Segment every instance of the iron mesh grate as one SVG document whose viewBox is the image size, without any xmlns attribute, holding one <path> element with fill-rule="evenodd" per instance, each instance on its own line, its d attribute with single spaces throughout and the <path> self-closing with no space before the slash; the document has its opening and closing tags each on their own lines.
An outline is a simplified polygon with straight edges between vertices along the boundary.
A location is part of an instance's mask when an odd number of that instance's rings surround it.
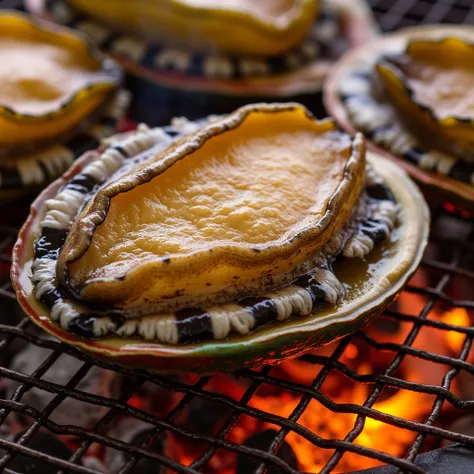
<svg viewBox="0 0 474 474">
<path fill-rule="evenodd" d="M 432 233 L 429 247 L 422 264 L 423 284 L 418 286 L 416 276 L 400 297 L 416 296 L 418 304 L 407 312 L 394 305 L 379 319 L 387 324 L 404 324 L 410 327 L 403 343 L 381 342 L 366 332 L 360 332 L 341 340 L 330 355 L 306 355 L 299 359 L 316 370 L 312 383 L 294 383 L 268 367 L 258 370 L 243 370 L 234 375 L 247 386 L 239 401 L 209 389 L 215 377 L 208 376 L 185 382 L 124 368 L 95 360 L 61 343 L 44 339 L 24 315 L 18 323 L 13 316 L 19 312 L 9 278 L 10 252 L 19 228 L 27 213 L 29 201 L 25 200 L 14 206 L 3 206 L 0 236 L 0 378 L 19 383 L 12 397 L 0 399 L 0 425 L 4 424 L 11 413 L 23 415 L 28 421 L 28 427 L 19 440 L 10 441 L 0 435 L 0 472 L 17 472 L 8 468 L 16 456 L 40 457 L 57 472 L 100 473 L 96 468 L 81 466 L 81 461 L 92 446 L 111 447 L 127 456 L 119 472 L 123 474 L 130 472 L 141 458 L 151 459 L 177 473 L 204 473 L 218 452 L 245 454 L 261 463 L 255 472 L 265 473 L 265 466 L 279 468 L 282 473 L 298 474 L 296 470 L 274 454 L 289 433 L 296 433 L 313 444 L 316 449 L 335 451 L 320 472 L 327 473 L 337 471 L 346 453 L 353 453 L 395 466 L 404 472 L 423 473 L 423 469 L 412 462 L 422 449 L 439 445 L 442 439 L 474 446 L 474 437 L 445 429 L 439 422 L 443 405 L 460 414 L 470 413 L 474 407 L 474 400 L 457 396 L 451 389 L 454 380 L 466 373 L 474 378 L 474 368 L 469 355 L 474 335 L 474 328 L 469 325 L 458 325 L 434 317 L 441 307 L 445 312 L 460 307 L 468 311 L 474 310 L 472 290 L 474 282 L 474 221 L 441 209 L 432 209 Z M 390 30 L 410 25 L 443 21 L 455 23 L 474 23 L 474 6 L 471 0 L 369 0 L 383 30 Z M 207 447 L 186 466 L 165 455 L 147 449 L 147 440 L 139 447 L 107 435 L 107 428 L 124 415 L 154 425 L 155 431 L 150 437 L 165 432 Z M 383 450 L 377 450 L 357 444 L 356 439 L 364 429 L 368 419 L 416 433 L 404 457 L 396 457 Z M 341 439 L 331 439 L 318 436 L 298 422 L 313 400 L 336 414 L 349 413 L 356 416 L 352 429 Z M 422 421 L 413 421 L 375 410 L 374 404 L 383 398 L 386 390 L 402 390 L 406 393 L 425 394 L 431 398 L 431 408 Z M 228 415 L 217 435 L 204 435 L 184 427 L 176 421 L 196 398 L 204 399 L 214 407 L 226 407 Z M 278 431 L 268 450 L 252 448 L 228 440 L 227 436 L 241 416 L 275 425 Z M 60 425 L 50 418 L 67 397 L 105 408 L 104 415 L 92 429 L 71 425 Z M 289 417 L 278 416 L 248 404 L 257 392 L 266 386 L 302 396 Z M 132 404 L 134 395 L 146 383 L 183 396 L 165 415 L 157 416 Z M 41 427 L 59 435 L 77 437 L 73 455 L 66 461 L 26 446 Z M 320 391 L 330 373 L 340 373 L 357 386 L 370 387 L 362 404 L 336 402 Z M 78 385 L 94 367 L 100 367 L 125 377 L 120 392 L 114 398 L 90 393 L 79 389 Z M 8 369 L 8 361 L 16 346 L 26 343 L 52 351 L 30 376 Z M 341 360 L 353 344 L 366 348 L 371 354 L 390 355 L 383 369 L 375 373 L 360 373 Z M 399 374 L 400 367 L 408 357 L 434 364 L 444 372 L 440 384 L 419 383 Z M 428 331 L 447 333 L 462 338 L 457 355 L 448 355 L 415 347 L 415 341 Z M 82 363 L 65 386 L 43 379 L 48 369 L 68 354 Z M 53 394 L 51 400 L 41 412 L 21 401 L 25 394 L 34 387 Z M 0 1 L 0 7 L 10 7 L 18 1 Z M 457 231 L 447 235 L 445 231 L 448 227 Z"/>
</svg>

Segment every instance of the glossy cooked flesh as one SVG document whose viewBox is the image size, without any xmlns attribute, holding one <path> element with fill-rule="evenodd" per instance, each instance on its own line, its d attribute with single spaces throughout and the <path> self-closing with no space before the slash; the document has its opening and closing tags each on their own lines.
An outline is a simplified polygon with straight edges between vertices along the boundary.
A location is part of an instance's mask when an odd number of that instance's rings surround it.
<svg viewBox="0 0 474 474">
<path fill-rule="evenodd" d="M 454 63 L 446 59 L 437 64 L 431 64 L 425 61 L 417 60 L 412 61 L 402 68 L 407 77 L 407 83 L 414 92 L 415 98 L 420 104 L 431 108 L 439 119 L 443 119 L 453 116 L 470 119 L 474 118 L 474 94 L 471 90 L 474 79 L 474 65 L 464 61 Z"/>
<path fill-rule="evenodd" d="M 189 307 L 197 301 L 229 301 L 238 295 L 253 294 L 287 283 L 311 267 L 324 246 L 350 217 L 363 189 L 365 164 L 365 147 L 361 135 L 354 139 L 337 131 L 332 121 L 317 122 L 298 104 L 256 104 L 244 108 L 185 137 L 136 168 L 107 183 L 76 218 L 60 255 L 57 274 L 63 284 L 68 285 L 77 298 L 104 304 L 119 304 L 128 311 L 146 308 Z"/>
<path fill-rule="evenodd" d="M 261 0 L 257 1 L 251 0 L 245 0 L 241 1 L 237 0 L 221 0 L 217 3 L 212 0 L 182 0 L 182 3 L 194 8 L 211 9 L 218 9 L 234 11 L 241 11 L 262 19 L 263 21 L 274 20 L 291 12 L 298 7 L 298 3 L 293 0 Z"/>
<path fill-rule="evenodd" d="M 206 0 L 138 0 L 133 2 L 129 0 L 67 0 L 77 9 L 121 29 L 134 32 L 147 38 L 152 38 L 168 44 L 179 44 L 193 50 L 202 50 L 213 53 L 266 56 L 280 54 L 297 45 L 304 38 L 315 19 L 319 10 L 319 0 L 245 0 L 241 1 L 233 0 L 216 1 Z"/>
<path fill-rule="evenodd" d="M 336 132 L 328 132 L 322 136 L 312 129 L 311 122 L 304 118 L 289 123 L 276 116 L 248 118 L 238 130 L 225 133 L 208 141 L 201 149 L 186 157 L 148 183 L 113 198 L 105 222 L 96 229 L 91 245 L 85 256 L 70 267 L 72 278 L 83 280 L 114 273 L 117 268 L 132 268 L 136 262 L 155 257 L 166 257 L 194 252 L 228 244 L 257 246 L 270 244 L 284 238 L 309 218 L 318 219 L 325 213 L 328 201 L 342 179 L 345 164 L 350 152 L 350 141 Z"/>
<path fill-rule="evenodd" d="M 43 115 L 57 110 L 67 98 L 91 82 L 95 82 L 98 66 L 95 62 L 78 57 L 72 50 L 64 47 L 59 43 L 40 42 L 26 38 L 3 37 L 0 31 L 0 104 L 8 107 L 19 113 L 37 115 Z"/>
</svg>

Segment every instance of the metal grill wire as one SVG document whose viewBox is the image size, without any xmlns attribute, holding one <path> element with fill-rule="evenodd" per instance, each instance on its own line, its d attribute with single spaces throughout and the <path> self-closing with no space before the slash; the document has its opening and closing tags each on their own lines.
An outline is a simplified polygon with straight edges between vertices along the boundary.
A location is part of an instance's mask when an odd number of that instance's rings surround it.
<svg viewBox="0 0 474 474">
<path fill-rule="evenodd" d="M 142 458 L 152 459 L 176 473 L 201 473 L 219 450 L 245 454 L 261 463 L 255 472 L 262 473 L 270 466 L 278 467 L 280 472 L 296 474 L 295 470 L 274 454 L 288 433 L 294 431 L 315 445 L 315 449 L 335 451 L 321 472 L 326 473 L 336 470 L 339 462 L 345 453 L 355 453 L 396 466 L 405 472 L 422 473 L 422 469 L 412 462 L 430 436 L 474 446 L 474 437 L 460 434 L 441 428 L 437 424 L 443 404 L 449 404 L 463 414 L 474 408 L 474 401 L 463 401 L 450 390 L 453 380 L 461 371 L 474 376 L 474 366 L 467 361 L 474 335 L 474 328 L 454 325 L 431 318 L 435 307 L 474 309 L 474 297 L 471 291 L 457 297 L 452 288 L 462 287 L 472 289 L 474 281 L 474 220 L 454 215 L 443 209 L 432 210 L 432 233 L 429 249 L 421 267 L 429 277 L 427 287 L 408 286 L 404 293 L 422 296 L 424 307 L 407 315 L 390 308 L 383 316 L 384 320 L 408 323 L 412 326 L 403 344 L 381 343 L 362 332 L 342 339 L 330 356 L 305 355 L 302 360 L 321 370 L 311 385 L 297 384 L 274 375 L 269 366 L 258 371 L 244 370 L 234 375 L 248 383 L 246 391 L 238 401 L 208 389 L 213 377 L 202 377 L 190 384 L 97 361 L 61 343 L 43 339 L 24 316 L 17 325 L 11 325 L 11 314 L 19 312 L 9 278 L 10 253 L 19 228 L 27 213 L 28 204 L 26 200 L 14 206 L 5 206 L 1 209 L 0 244 L 0 377 L 20 384 L 10 399 L 0 399 L 0 426 L 12 412 L 24 415 L 30 426 L 18 440 L 10 441 L 0 436 L 0 472 L 13 473 L 7 466 L 17 456 L 40 458 L 56 472 L 99 473 L 95 468 L 81 466 L 81 460 L 93 443 L 125 453 L 125 461 L 119 473 L 126 474 Z M 391 30 L 410 25 L 445 21 L 453 23 L 474 22 L 474 7 L 471 0 L 423 0 L 369 0 L 383 30 Z M 126 415 L 155 426 L 154 434 L 170 432 L 180 437 L 207 445 L 208 449 L 187 467 L 161 454 L 146 450 L 147 440 L 140 446 L 135 446 L 104 434 L 117 417 Z M 367 417 L 417 433 L 404 459 L 353 443 L 363 430 Z M 415 422 L 382 413 L 372 408 L 386 387 L 430 395 L 433 401 L 430 412 L 423 422 Z M 337 413 L 354 413 L 357 417 L 354 426 L 344 439 L 323 439 L 297 423 L 312 399 Z M 217 406 L 226 406 L 231 414 L 217 436 L 202 435 L 184 428 L 174 422 L 197 396 Z M 225 438 L 242 414 L 280 427 L 269 450 L 265 451 L 230 442 Z M 108 410 L 92 430 L 76 426 L 64 426 L 51 421 L 51 415 L 68 396 Z M 362 339 L 372 350 L 393 354 L 391 361 L 381 373 L 361 375 L 340 361 L 350 342 Z M 330 371 L 338 371 L 356 383 L 370 386 L 368 397 L 362 405 L 336 403 L 319 391 Z M 300 402 L 287 419 L 247 405 L 257 391 L 263 385 L 278 388 L 302 395 Z M 156 416 L 127 403 L 145 382 L 182 395 L 180 401 L 164 416 Z M 94 365 L 116 372 L 125 377 L 122 391 L 116 399 L 81 391 L 77 386 Z M 80 441 L 69 460 L 62 460 L 28 447 L 28 442 L 40 428 L 45 428 L 56 434 L 76 436 Z M 457 358 L 413 348 L 413 342 L 428 327 L 461 335 L 465 339 Z M 21 342 L 51 349 L 51 353 L 29 376 L 8 369 L 7 354 Z M 443 369 L 444 375 L 441 385 L 426 385 L 407 380 L 397 375 L 397 369 L 408 356 L 430 361 Z M 66 353 L 81 361 L 81 366 L 64 387 L 41 378 L 56 361 L 60 362 Z M 22 402 L 22 396 L 34 387 L 48 392 L 54 396 L 41 413 Z M 446 225 L 464 229 L 459 235 L 443 236 Z"/>
</svg>

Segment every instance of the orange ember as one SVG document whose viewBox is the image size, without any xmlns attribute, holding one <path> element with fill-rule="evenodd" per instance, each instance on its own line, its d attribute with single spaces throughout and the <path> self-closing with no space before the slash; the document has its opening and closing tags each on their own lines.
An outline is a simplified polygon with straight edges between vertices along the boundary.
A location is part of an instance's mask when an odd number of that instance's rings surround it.
<svg viewBox="0 0 474 474">
<path fill-rule="evenodd" d="M 470 318 L 468 313 L 465 309 L 461 308 L 455 308 L 443 314 L 440 319 L 444 322 L 448 324 L 459 326 L 470 327 Z M 460 352 L 462 348 L 465 339 L 465 335 L 459 332 L 455 331 L 448 331 L 446 335 L 447 343 L 450 349 L 456 354 Z"/>
<path fill-rule="evenodd" d="M 357 415 L 353 413 L 336 413 L 313 398 L 297 423 L 322 439 L 341 440 L 353 429 Z M 414 440 L 416 433 L 395 427 L 374 419 L 367 418 L 362 432 L 354 443 L 397 456 L 402 456 L 410 443 Z M 420 420 L 429 408 L 429 397 L 423 394 L 406 391 L 397 391 L 394 395 L 372 406 L 377 411 L 410 420 Z M 299 468 L 305 472 L 319 472 L 326 464 L 334 453 L 333 450 L 319 448 L 299 434 L 292 431 L 284 438 L 291 446 L 299 461 Z M 279 395 L 264 397 L 257 395 L 252 399 L 250 405 L 268 413 L 288 418 L 301 400 L 299 396 L 287 393 Z M 359 383 L 350 383 L 346 380 L 346 386 L 340 386 L 345 395 L 338 397 L 331 394 L 330 398 L 337 403 L 351 403 L 359 406 L 365 402 L 369 394 L 370 386 Z M 346 453 L 338 464 L 336 472 L 348 472 L 380 465 L 378 461 L 350 453 Z M 250 434 L 245 428 L 252 430 L 255 421 L 247 417 L 243 417 L 231 434 L 232 440 L 241 444 Z M 258 430 L 270 428 L 278 430 L 277 426 L 265 422 Z M 292 361 L 286 361 L 286 372 L 290 372 Z"/>
<path fill-rule="evenodd" d="M 412 320 L 403 321 L 382 317 L 364 331 L 368 338 L 354 337 L 337 360 L 346 366 L 355 376 L 349 376 L 334 368 L 327 373 L 321 386 L 313 391 L 306 408 L 296 422 L 300 433 L 290 430 L 285 439 L 297 457 L 300 471 L 317 474 L 326 465 L 334 454 L 334 450 L 321 447 L 307 439 L 315 436 L 324 440 L 344 440 L 353 429 L 357 419 L 357 413 L 376 387 L 375 381 L 371 376 L 384 373 L 397 355 L 397 351 L 379 349 L 370 342 L 404 344 L 416 326 Z M 354 444 L 399 457 L 404 457 L 409 447 L 417 436 L 417 432 L 401 428 L 389 422 L 376 419 L 388 415 L 397 419 L 421 422 L 425 421 L 435 400 L 434 396 L 392 386 L 384 388 L 365 420 L 361 433 L 353 440 Z M 315 364 L 301 360 L 288 360 L 272 369 L 269 376 L 286 381 L 308 390 L 324 368 L 324 358 L 330 358 L 339 343 L 334 343 L 313 352 Z M 266 413 L 288 419 L 303 399 L 301 392 L 280 390 L 270 383 L 262 385 L 249 403 L 251 407 Z M 465 336 L 460 332 L 443 330 L 425 325 L 418 330 L 411 347 L 428 352 L 444 355 L 457 356 L 462 349 Z M 400 365 L 390 376 L 401 380 L 434 385 L 440 385 L 448 367 L 406 353 Z M 280 431 L 280 427 L 253 416 L 242 415 L 226 437 L 230 441 L 241 444 L 254 434 L 269 429 Z M 246 388 L 245 381 L 222 374 L 211 379 L 209 389 L 239 400 Z M 346 451 L 337 464 L 333 472 L 350 472 L 365 469 L 383 464 L 377 460 Z M 445 312 L 436 307 L 429 313 L 428 318 L 459 326 L 470 326 L 470 316 L 466 310 L 457 308 Z M 397 303 L 397 311 L 403 314 L 415 316 L 421 312 L 426 303 L 426 297 L 415 293 L 403 292 Z M 208 472 L 226 474 L 235 473 L 235 455 L 220 450 L 218 455 L 211 459 Z M 423 273 L 419 271 L 413 280 L 415 285 L 427 286 Z"/>
</svg>

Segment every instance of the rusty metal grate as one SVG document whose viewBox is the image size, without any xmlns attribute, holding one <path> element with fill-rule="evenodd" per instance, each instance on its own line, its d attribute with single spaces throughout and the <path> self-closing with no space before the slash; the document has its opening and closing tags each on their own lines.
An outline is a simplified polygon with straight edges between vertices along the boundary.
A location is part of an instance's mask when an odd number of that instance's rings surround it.
<svg viewBox="0 0 474 474">
<path fill-rule="evenodd" d="M 0 433 L 0 472 L 19 472 L 14 459 L 39 459 L 54 472 L 99 473 L 104 471 L 83 462 L 92 448 L 98 451 L 110 448 L 125 455 L 119 473 L 134 472 L 141 459 L 150 459 L 172 472 L 189 474 L 208 471 L 215 457 L 235 453 L 255 460 L 255 473 L 264 473 L 267 467 L 274 472 L 298 474 L 297 470 L 275 454 L 287 435 L 296 433 L 313 445 L 315 450 L 332 451 L 320 473 L 341 472 L 341 460 L 350 453 L 391 465 L 404 472 L 423 473 L 428 471 L 414 462 L 419 453 L 442 445 L 444 439 L 474 447 L 474 430 L 467 434 L 461 434 L 449 429 L 444 410 L 448 406 L 448 418 L 460 418 L 473 412 L 474 404 L 474 388 L 470 388 L 469 379 L 474 377 L 471 349 L 474 331 L 470 323 L 463 325 L 437 317 L 442 313 L 458 309 L 474 312 L 474 220 L 450 213 L 447 209 L 433 209 L 431 240 L 420 270 L 400 298 L 410 301 L 409 311 L 396 303 L 376 322 L 388 333 L 401 325 L 408 328 L 402 342 L 381 342 L 367 330 L 345 338 L 333 346 L 332 354 L 308 354 L 299 360 L 308 367 L 314 367 L 315 378 L 309 383 L 294 382 L 268 366 L 259 371 L 243 370 L 233 375 L 246 387 L 238 400 L 211 389 L 216 376 L 207 376 L 183 381 L 124 368 L 96 360 L 59 342 L 45 339 L 19 310 L 9 279 L 10 252 L 19 228 L 27 213 L 29 201 L 25 200 L 1 207 L 0 246 L 0 374 L 4 384 L 14 382 L 18 385 L 11 397 L 0 394 L 0 430 L 13 414 L 22 417 L 27 429 L 14 442 Z M 369 0 L 383 29 L 389 30 L 422 22 L 474 22 L 474 6 L 471 0 L 457 1 Z M 415 434 L 401 457 L 389 454 L 388 450 L 362 446 L 356 441 L 370 420 L 378 421 L 388 428 L 395 427 Z M 298 422 L 313 401 L 334 413 L 334 421 L 341 414 L 353 414 L 355 418 L 352 428 L 339 439 L 320 436 Z M 396 391 L 427 396 L 430 401 L 427 412 L 419 422 L 378 411 L 374 404 Z M 267 422 L 277 427 L 268 449 L 258 449 L 229 440 L 228 435 L 243 416 L 260 423 Z M 226 413 L 221 427 L 211 436 L 177 422 L 196 399 L 206 400 L 208 409 Z M 52 418 L 67 399 L 82 401 L 102 410 L 103 414 L 92 428 L 61 424 Z M 289 416 L 280 416 L 249 404 L 258 392 L 264 390 L 279 390 L 296 395 L 301 398 Z M 148 449 L 151 442 L 164 433 L 169 433 L 186 443 L 195 443 L 203 447 L 195 458 L 184 464 L 163 452 Z M 321 389 L 332 373 L 340 374 L 356 387 L 367 387 L 364 403 L 345 403 L 333 400 Z M 123 380 L 113 398 L 79 389 L 81 383 L 97 366 L 120 376 Z M 152 413 L 133 401 L 144 385 L 179 396 L 178 401 L 164 414 Z M 108 428 L 125 416 L 153 425 L 153 430 L 140 443 L 130 444 L 111 435 Z M 71 454 L 65 457 L 49 454 L 29 443 L 44 428 L 61 437 L 74 437 Z M 12 357 L 27 344 L 51 350 L 28 376 L 9 368 Z M 407 359 L 423 361 L 442 372 L 438 384 L 416 382 L 399 370 Z M 365 350 L 367 355 L 384 361 L 382 369 L 362 374 L 349 365 L 345 357 L 352 346 Z M 425 334 L 445 334 L 456 341 L 457 353 L 446 355 L 431 347 L 417 348 L 417 341 Z M 49 381 L 43 377 L 55 363 L 61 363 L 68 354 L 79 362 L 66 385 Z M 33 388 L 50 393 L 50 400 L 41 411 L 23 401 Z M 452 390 L 453 384 L 458 384 L 464 379 L 464 395 Z"/>
</svg>

